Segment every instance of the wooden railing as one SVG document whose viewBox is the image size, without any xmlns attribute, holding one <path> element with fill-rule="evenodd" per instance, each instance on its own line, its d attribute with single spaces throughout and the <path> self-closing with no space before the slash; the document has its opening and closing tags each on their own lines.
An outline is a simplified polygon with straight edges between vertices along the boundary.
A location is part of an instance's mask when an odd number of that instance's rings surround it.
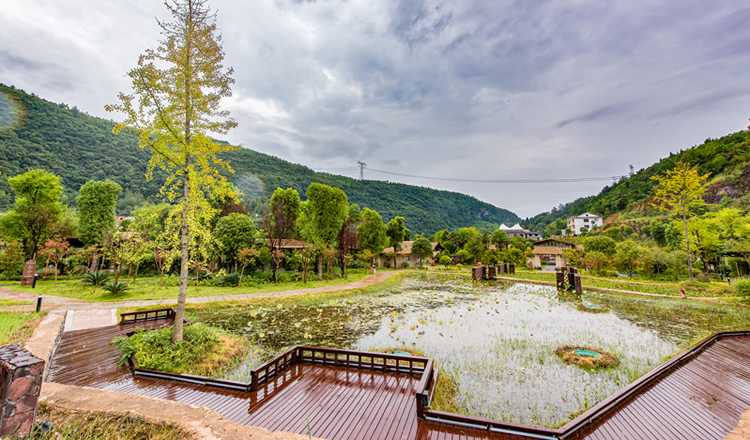
<svg viewBox="0 0 750 440">
<path fill-rule="evenodd" d="M 278 376 L 280 371 L 284 371 L 290 366 L 299 363 L 298 356 L 298 345 L 275 357 L 264 364 L 251 371 L 251 382 L 250 390 L 255 391 L 263 384 L 268 382 L 269 378 Z"/>
<path fill-rule="evenodd" d="M 162 308 L 160 309 L 156 309 L 134 312 L 121 313 L 120 318 L 120 324 L 125 324 L 163 319 L 174 319 L 176 312 L 173 308 Z"/>
<path fill-rule="evenodd" d="M 426 358 L 382 353 L 364 352 L 318 347 L 298 346 L 299 354 L 299 362 L 306 362 L 319 363 L 328 365 L 371 369 L 375 370 L 388 371 L 400 373 L 419 374 L 423 372 L 430 359 Z"/>
</svg>

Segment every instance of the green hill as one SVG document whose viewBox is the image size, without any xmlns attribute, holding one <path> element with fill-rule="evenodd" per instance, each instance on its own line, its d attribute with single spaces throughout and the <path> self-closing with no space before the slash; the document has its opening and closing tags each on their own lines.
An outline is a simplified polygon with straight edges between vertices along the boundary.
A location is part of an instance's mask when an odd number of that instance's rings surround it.
<svg viewBox="0 0 750 440">
<path fill-rule="evenodd" d="M 676 162 L 681 161 L 698 166 L 701 174 L 710 173 L 704 198 L 707 203 L 739 207 L 746 211 L 750 208 L 750 131 L 741 131 L 716 139 L 707 139 L 704 143 L 670 155 L 649 167 L 641 170 L 631 177 L 604 188 L 598 195 L 581 198 L 524 221 L 524 227 L 542 231 L 555 221 L 573 215 L 581 214 L 587 211 L 607 217 L 619 213 L 627 217 L 646 216 L 657 213 L 648 201 L 655 184 L 651 177 L 673 167 Z"/>
<path fill-rule="evenodd" d="M 148 181 L 144 177 L 150 153 L 139 148 L 135 135 L 124 133 L 117 136 L 112 135 L 113 122 L 89 115 L 65 104 L 55 104 L 18 89 L 0 85 L 0 169 L 4 177 L 0 180 L 0 210 L 12 205 L 12 195 L 6 179 L 32 168 L 40 168 L 61 176 L 67 203 L 74 205 L 78 189 L 88 180 L 112 179 L 124 188 L 118 207 L 124 213 L 144 200 L 156 201 L 164 176 L 156 174 L 154 180 Z M 304 193 L 310 182 L 319 182 L 344 189 L 351 203 L 377 210 L 386 222 L 397 215 L 404 216 L 407 227 L 414 233 L 423 232 L 429 234 L 441 229 L 471 226 L 478 223 L 492 224 L 511 223 L 521 220 L 513 213 L 463 194 L 408 185 L 366 180 L 362 181 L 346 177 L 316 172 L 304 166 L 293 164 L 272 156 L 242 148 L 225 155 L 236 173 L 226 176 L 243 192 L 246 203 L 251 206 L 266 202 L 277 187 L 293 187 L 304 199 Z"/>
</svg>

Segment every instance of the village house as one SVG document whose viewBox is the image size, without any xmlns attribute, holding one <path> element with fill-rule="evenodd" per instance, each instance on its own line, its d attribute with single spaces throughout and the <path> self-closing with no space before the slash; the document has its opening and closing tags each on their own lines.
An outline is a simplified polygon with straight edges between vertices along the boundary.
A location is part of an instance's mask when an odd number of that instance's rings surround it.
<svg viewBox="0 0 750 440">
<path fill-rule="evenodd" d="M 562 267 L 566 266 L 568 262 L 563 256 L 565 249 L 583 249 L 583 246 L 556 239 L 547 239 L 536 242 L 532 251 L 533 257 L 529 258 L 528 262 L 530 269 L 539 269 L 552 264 L 556 267 Z"/>
<path fill-rule="evenodd" d="M 572 235 L 577 235 L 581 233 L 581 229 L 585 227 L 588 232 L 594 227 L 601 227 L 603 223 L 603 217 L 587 212 L 577 216 L 572 216 L 567 219 L 567 228 L 570 229 Z M 565 235 L 564 230 L 562 235 Z"/>
<path fill-rule="evenodd" d="M 388 261 L 391 267 L 400 268 L 405 267 L 404 262 L 410 267 L 418 267 L 420 256 L 412 254 L 412 246 L 415 241 L 403 241 L 401 245 L 402 250 L 395 255 L 395 266 L 393 266 L 394 262 L 394 258 L 392 255 L 394 252 L 394 248 L 390 247 L 383 250 L 375 259 L 376 265 L 380 267 L 385 267 Z M 425 263 L 429 264 L 431 256 L 423 257 L 423 264 Z M 434 242 L 431 243 L 434 255 L 438 243 Z"/>
<path fill-rule="evenodd" d="M 542 237 L 541 233 L 537 232 L 532 232 L 520 226 L 517 222 L 513 227 L 509 227 L 503 224 L 497 229 L 504 231 L 509 238 L 514 238 L 512 237 L 518 236 L 525 239 L 536 240 L 540 240 Z"/>
</svg>

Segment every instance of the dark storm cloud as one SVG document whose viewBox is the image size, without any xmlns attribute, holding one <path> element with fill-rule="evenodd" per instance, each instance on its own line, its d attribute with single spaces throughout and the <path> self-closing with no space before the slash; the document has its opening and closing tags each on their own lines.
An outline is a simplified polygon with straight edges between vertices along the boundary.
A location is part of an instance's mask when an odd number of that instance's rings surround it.
<svg viewBox="0 0 750 440">
<path fill-rule="evenodd" d="M 224 38 L 226 65 L 235 67 L 234 96 L 225 103 L 240 125 L 226 137 L 232 142 L 317 169 L 352 168 L 361 159 L 372 168 L 396 173 L 457 178 L 533 178 L 614 175 L 625 174 L 630 163 L 640 168 L 689 145 L 744 128 L 750 106 L 750 85 L 746 79 L 750 66 L 750 9 L 745 1 L 665 0 L 638 2 L 627 0 L 335 0 L 317 1 L 295 0 L 210 0 Z M 165 18 L 163 4 L 147 0 L 120 2 L 30 0 L 8 4 L 0 18 L 0 79 L 49 99 L 67 102 L 98 116 L 113 117 L 100 109 L 129 87 L 124 75 L 145 48 L 154 46 L 159 34 L 152 17 Z M 387 176 L 389 180 L 461 191 L 527 216 L 599 190 L 595 184 L 550 187 L 471 185 Z M 385 177 L 374 172 L 368 178 Z"/>
<path fill-rule="evenodd" d="M 577 116 L 564 120 L 557 124 L 557 128 L 561 128 L 575 122 L 589 122 L 611 117 L 620 114 L 627 108 L 627 104 L 615 104 L 603 107 L 582 115 Z"/>
</svg>

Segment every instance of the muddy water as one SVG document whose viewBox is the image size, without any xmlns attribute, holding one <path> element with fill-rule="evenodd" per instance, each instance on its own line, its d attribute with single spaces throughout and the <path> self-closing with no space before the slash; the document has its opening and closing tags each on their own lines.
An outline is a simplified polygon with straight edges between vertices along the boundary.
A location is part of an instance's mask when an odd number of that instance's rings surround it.
<svg viewBox="0 0 750 440">
<path fill-rule="evenodd" d="M 597 403 L 661 363 L 695 340 L 716 331 L 742 328 L 750 316 L 745 308 L 686 303 L 679 300 L 657 300 L 587 292 L 581 297 L 559 297 L 552 288 L 518 283 L 485 283 L 474 285 L 461 278 L 437 275 L 423 275 L 407 279 L 398 287 L 384 293 L 335 299 L 312 304 L 290 302 L 280 306 L 232 308 L 198 314 L 197 318 L 247 336 L 253 344 L 252 353 L 243 365 L 227 377 L 245 381 L 251 368 L 286 347 L 301 344 L 365 350 L 389 347 L 413 347 L 436 359 L 444 373 L 453 375 L 460 383 L 460 403 L 468 414 L 513 422 L 542 426 L 559 426 L 574 414 Z M 604 370 L 590 371 L 562 363 L 553 352 L 562 345 L 575 345 L 606 350 L 621 359 L 620 367 Z"/>
</svg>

